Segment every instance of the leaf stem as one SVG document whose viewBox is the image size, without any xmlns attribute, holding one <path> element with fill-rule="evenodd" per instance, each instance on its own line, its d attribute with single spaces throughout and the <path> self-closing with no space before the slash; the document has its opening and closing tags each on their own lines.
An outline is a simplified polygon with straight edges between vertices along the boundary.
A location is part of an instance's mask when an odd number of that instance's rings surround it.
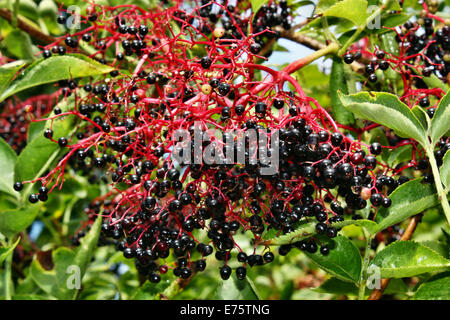
<svg viewBox="0 0 450 320">
<path fill-rule="evenodd" d="M 428 157 L 434 178 L 435 183 L 439 201 L 440 201 L 445 215 L 447 220 L 450 226 L 450 207 L 449 203 L 447 199 L 447 192 L 444 190 L 440 176 L 432 145 L 428 145 L 425 149 Z"/>
<path fill-rule="evenodd" d="M 307 56 L 297 60 L 288 65 L 283 71 L 288 74 L 290 74 L 298 70 L 316 60 L 321 57 L 331 53 L 335 53 L 338 50 L 339 46 L 337 43 L 333 42 L 327 46 L 323 48 L 318 50 Z"/>
<path fill-rule="evenodd" d="M 12 251 L 7 257 L 5 261 L 4 278 L 4 289 L 5 299 L 7 300 L 11 300 L 12 298 L 12 290 L 13 292 L 12 283 L 12 255 L 13 257 Z M 8 246 L 12 245 L 12 241 L 8 241 Z"/>
<path fill-rule="evenodd" d="M 363 227 L 363 231 L 365 236 L 366 242 L 362 267 L 359 284 L 359 287 L 358 300 L 364 300 L 365 294 L 366 283 L 366 279 L 365 274 L 366 274 L 366 270 L 369 264 L 370 258 L 371 243 L 373 235 L 369 234 Z"/>
</svg>

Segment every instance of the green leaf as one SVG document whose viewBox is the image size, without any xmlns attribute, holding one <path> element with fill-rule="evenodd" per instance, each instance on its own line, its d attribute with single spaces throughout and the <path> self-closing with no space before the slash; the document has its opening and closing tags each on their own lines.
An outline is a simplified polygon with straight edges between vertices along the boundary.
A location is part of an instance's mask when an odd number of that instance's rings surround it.
<svg viewBox="0 0 450 320">
<path fill-rule="evenodd" d="M 68 54 L 63 56 L 53 56 L 49 58 L 39 60 L 27 67 L 23 76 L 15 80 L 11 85 L 0 97 L 0 101 L 2 101 L 8 97 L 21 91 L 29 88 L 43 84 L 50 83 L 65 79 L 91 76 L 111 72 L 114 68 L 102 64 L 86 56 L 79 54 Z"/>
<path fill-rule="evenodd" d="M 450 91 L 448 91 L 446 95 L 441 99 L 439 104 L 431 121 L 430 134 L 431 140 L 433 145 L 438 142 L 439 139 L 450 130 Z"/>
<path fill-rule="evenodd" d="M 446 188 L 450 188 L 450 150 L 448 150 L 445 154 L 442 161 L 444 162 L 440 168 L 440 174 L 441 180 L 443 184 Z"/>
<path fill-rule="evenodd" d="M 9 33 L 4 40 L 4 43 L 7 47 L 9 52 L 19 59 L 30 60 L 34 59 L 33 46 L 29 35 L 23 31 L 16 29 Z"/>
<path fill-rule="evenodd" d="M 256 16 L 256 14 L 262 6 L 268 2 L 268 0 L 250 0 L 253 12 Z"/>
<path fill-rule="evenodd" d="M 392 201 L 390 208 L 380 208 L 376 216 L 379 225 L 378 230 L 379 231 L 383 230 L 390 226 L 394 225 L 403 221 L 410 217 L 420 213 L 426 209 L 430 208 L 438 204 L 438 199 L 434 187 L 430 184 L 422 183 L 422 178 L 412 180 L 405 183 L 400 186 L 389 196 Z"/>
<path fill-rule="evenodd" d="M 7 247 L 0 247 L 0 266 L 6 258 L 13 253 L 13 252 L 15 248 L 18 244 L 20 242 L 21 238 L 19 237 L 16 241 L 16 242 L 11 245 Z"/>
<path fill-rule="evenodd" d="M 73 299 L 76 293 L 76 290 L 70 289 L 67 284 L 68 277 L 70 276 L 69 267 L 73 265 L 75 255 L 73 251 L 65 247 L 61 247 L 52 252 L 51 255 L 53 264 L 53 268 L 49 270 L 45 269 L 36 257 L 31 264 L 30 271 L 31 276 L 37 285 L 46 293 L 56 298 L 66 300 Z"/>
<path fill-rule="evenodd" d="M 423 145 L 427 145 L 427 138 L 426 133 L 420 122 L 408 107 L 398 99 L 398 97 L 392 94 L 383 92 L 371 93 L 373 92 L 361 92 L 353 95 L 346 95 L 339 93 L 340 98 L 344 106 L 361 117 L 370 121 L 381 124 L 394 130 L 401 137 L 414 139 Z"/>
<path fill-rule="evenodd" d="M 18 194 L 13 190 L 14 176 L 14 168 L 17 158 L 15 151 L 0 137 L 0 162 L 2 165 L 2 169 L 0 173 L 0 191 L 6 192 L 15 196 Z"/>
<path fill-rule="evenodd" d="M 22 60 L 18 60 L 13 62 L 5 64 L 0 67 L 0 94 L 2 94 L 7 87 L 8 87 L 15 75 L 26 63 Z"/>
<path fill-rule="evenodd" d="M 383 293 L 386 294 L 395 294 L 402 293 L 404 294 L 408 292 L 408 288 L 407 287 L 402 279 L 396 279 L 394 278 L 389 281 L 388 285 L 384 291 Z"/>
<path fill-rule="evenodd" d="M 19 0 L 19 6 L 18 10 L 19 14 L 24 16 L 32 20 L 36 19 L 37 15 L 37 6 L 34 2 L 33 0 Z"/>
<path fill-rule="evenodd" d="M 57 155 L 62 152 L 58 144 L 46 138 L 42 135 L 39 135 L 28 144 L 22 151 L 18 157 L 15 167 L 15 181 L 25 181 L 32 180 L 40 176 L 48 167 L 54 159 L 56 159 Z M 60 137 L 67 136 L 73 128 L 74 116 L 70 115 L 70 116 L 55 119 L 53 123 L 53 136 L 56 140 Z"/>
<path fill-rule="evenodd" d="M 358 290 L 357 286 L 353 283 L 347 282 L 334 277 L 332 277 L 324 282 L 320 287 L 315 290 L 316 291 L 325 293 L 329 293 L 337 295 L 348 295 L 357 296 L 358 294 Z"/>
<path fill-rule="evenodd" d="M 276 245 L 291 244 L 298 241 L 308 238 L 315 234 L 316 231 L 315 228 L 316 223 L 312 222 L 303 223 L 298 226 L 295 231 L 264 241 L 265 244 L 270 245 Z"/>
<path fill-rule="evenodd" d="M 450 300 L 450 272 L 446 272 L 439 274 L 432 277 L 427 281 L 420 285 L 413 297 L 413 299 L 418 300 Z"/>
<path fill-rule="evenodd" d="M 331 16 L 335 17 L 344 18 L 353 22 L 357 26 L 364 25 L 369 15 L 367 11 L 367 7 L 368 5 L 366 0 L 344 0 L 339 2 L 338 2 L 323 12 L 323 16 Z"/>
<path fill-rule="evenodd" d="M 363 219 L 359 219 L 361 220 L 345 220 L 340 222 L 332 223 L 333 227 L 338 228 L 342 228 L 346 226 L 353 225 L 361 227 L 365 229 L 369 234 L 373 234 L 377 232 L 378 228 L 378 224 L 376 222 L 369 220 Z"/>
<path fill-rule="evenodd" d="M 412 112 L 416 117 L 418 119 L 422 126 L 428 134 L 429 126 L 429 118 L 424 109 L 417 105 L 411 109 Z"/>
<path fill-rule="evenodd" d="M 34 122 L 31 122 L 28 128 L 27 137 L 27 143 L 29 143 L 33 140 L 38 136 L 42 134 L 44 130 L 46 125 L 46 121 L 38 121 Z"/>
<path fill-rule="evenodd" d="M 330 89 L 329 93 L 331 98 L 331 102 L 333 114 L 335 119 L 340 123 L 346 125 L 353 124 L 355 120 L 353 113 L 346 109 L 343 105 L 338 95 L 338 89 L 345 94 L 348 94 L 348 90 L 347 83 L 345 77 L 344 66 L 341 58 L 335 57 L 333 60 L 332 68 L 330 78 Z"/>
<path fill-rule="evenodd" d="M 0 211 L 0 232 L 7 236 L 11 236 L 26 229 L 34 221 L 39 211 L 40 207 L 39 203 L 22 208 L 13 210 Z"/>
<path fill-rule="evenodd" d="M 60 34 L 62 31 L 62 27 L 57 23 L 56 19 L 58 11 L 58 7 L 53 0 L 42 0 L 39 4 L 38 8 L 39 18 L 39 22 L 42 28 L 46 28 L 50 34 Z"/>
<path fill-rule="evenodd" d="M 148 281 L 143 284 L 137 291 L 133 298 L 133 300 L 158 300 L 159 298 L 160 293 L 162 292 L 170 286 L 171 282 L 171 281 L 164 279 L 163 279 L 157 284 L 151 283 Z"/>
<path fill-rule="evenodd" d="M 324 12 L 329 8 L 333 6 L 336 2 L 335 0 L 319 0 L 317 5 L 316 8 L 315 12 L 316 14 L 320 14 Z"/>
<path fill-rule="evenodd" d="M 218 288 L 216 293 L 217 299 L 224 300 L 259 300 L 258 296 L 250 284 L 248 279 L 246 278 L 243 280 L 238 280 L 234 274 L 227 280 L 222 280 Z"/>
<path fill-rule="evenodd" d="M 336 238 L 323 240 L 330 246 L 330 253 L 326 256 L 322 255 L 319 251 L 313 254 L 306 252 L 305 253 L 314 263 L 327 272 L 341 280 L 358 283 L 360 279 L 362 263 L 362 258 L 356 246 L 348 238 L 341 236 L 337 236 Z"/>
<path fill-rule="evenodd" d="M 398 43 L 395 39 L 396 35 L 396 33 L 392 31 L 384 33 L 380 36 L 382 49 L 392 54 L 397 55 L 398 55 L 399 51 L 399 47 Z"/>
<path fill-rule="evenodd" d="M 407 145 L 401 146 L 391 150 L 389 153 L 389 156 L 387 161 L 389 166 L 392 167 L 399 163 L 410 160 L 412 156 L 412 145 L 408 144 L 410 145 Z"/>
<path fill-rule="evenodd" d="M 12 300 L 49 300 L 48 298 L 43 296 L 37 295 L 32 295 L 28 294 L 26 295 L 14 295 L 12 298 Z"/>
<path fill-rule="evenodd" d="M 81 242 L 79 247 L 77 248 L 76 255 L 74 260 L 74 264 L 80 268 L 81 278 L 84 275 L 94 253 L 94 251 L 97 246 L 98 241 L 101 229 L 102 218 L 100 214 L 91 226 L 91 228 L 87 235 L 83 238 Z"/>
<path fill-rule="evenodd" d="M 435 88 L 440 88 L 446 92 L 449 90 L 449 86 L 444 82 L 438 78 L 435 74 L 430 75 L 432 76 L 426 77 L 422 77 L 422 79 L 428 87 Z"/>
<path fill-rule="evenodd" d="M 433 250 L 425 246 L 413 241 L 398 241 L 386 247 L 375 256 L 372 263 L 380 268 L 381 276 L 383 278 L 397 278 L 410 277 L 425 273 L 445 270 L 450 268 L 450 261 L 446 259 Z"/>
<path fill-rule="evenodd" d="M 449 247 L 447 243 L 438 241 L 436 240 L 425 240 L 427 241 L 422 241 L 419 243 L 435 251 L 445 258 L 448 259 L 449 259 Z"/>
<path fill-rule="evenodd" d="M 293 232 L 276 237 L 276 231 L 269 231 L 264 238 L 263 244 L 268 245 L 280 245 L 289 244 L 306 239 L 316 234 L 316 228 L 315 230 L 316 222 L 305 222 L 300 224 Z M 369 220 L 362 219 L 360 220 L 347 220 L 340 222 L 333 223 L 333 226 L 337 228 L 342 228 L 349 225 L 356 225 L 364 228 L 371 234 L 378 229 L 377 223 Z M 271 235 L 274 238 L 270 238 Z"/>
</svg>

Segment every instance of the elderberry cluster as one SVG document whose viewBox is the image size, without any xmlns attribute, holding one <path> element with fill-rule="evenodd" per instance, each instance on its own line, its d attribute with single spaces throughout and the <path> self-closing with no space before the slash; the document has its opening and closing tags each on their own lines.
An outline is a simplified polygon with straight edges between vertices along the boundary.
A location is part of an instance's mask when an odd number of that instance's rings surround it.
<svg viewBox="0 0 450 320">
<path fill-rule="evenodd" d="M 388 196 L 399 184 L 375 159 L 383 150 L 377 141 L 368 146 L 341 133 L 331 117 L 315 100 L 305 95 L 299 85 L 291 78 L 279 77 L 276 71 L 253 63 L 265 38 L 272 34 L 270 29 L 280 24 L 287 29 L 288 8 L 286 2 L 272 2 L 262 8 L 253 21 L 254 31 L 248 35 L 246 30 L 252 16 L 244 14 L 251 4 L 243 0 L 235 6 L 206 3 L 200 8 L 187 9 L 179 3 L 169 9 L 161 7 L 148 11 L 134 7 L 102 7 L 102 16 L 97 6 L 92 6 L 83 21 L 88 27 L 74 34 L 67 35 L 45 49 L 43 57 L 80 51 L 79 41 L 96 52 L 92 57 L 115 68 L 107 76 L 91 79 L 69 79 L 59 82 L 59 92 L 66 100 L 71 94 L 76 97 L 74 105 L 65 111 L 55 107 L 49 117 L 56 123 L 71 115 L 75 117 L 77 132 L 59 137 L 50 125 L 44 130 L 44 137 L 57 144 L 66 152 L 53 169 L 36 180 L 25 183 L 43 183 L 38 193 L 29 195 L 30 202 L 46 201 L 64 171 L 88 175 L 92 184 L 100 178 L 108 185 L 108 193 L 96 199 L 86 211 L 91 223 L 97 215 L 103 216 L 102 235 L 113 240 L 126 258 L 134 259 L 138 272 L 156 283 L 170 268 L 177 277 L 186 278 L 206 268 L 206 256 L 214 254 L 216 259 L 223 262 L 220 272 L 222 279 L 228 279 L 232 272 L 229 263 L 235 252 L 239 266 L 235 271 L 238 280 L 246 277 L 246 268 L 272 262 L 274 257 L 267 234 L 288 235 L 304 225 L 313 224 L 313 230 L 300 241 L 293 237 L 292 242 L 279 247 L 278 254 L 285 255 L 294 247 L 313 253 L 329 254 L 328 239 L 336 237 L 346 213 L 355 217 L 355 211 L 368 207 L 388 207 L 392 204 Z M 188 144 L 187 152 L 194 156 L 198 149 L 205 150 L 213 145 L 216 158 L 212 163 L 179 162 L 173 157 L 177 150 L 173 136 L 181 129 L 195 135 L 196 128 L 201 131 L 202 145 Z M 250 142 L 244 144 L 244 161 L 233 158 L 231 164 L 223 161 L 228 148 L 239 150 L 238 139 L 225 133 L 229 128 L 244 133 L 254 130 L 267 133 L 271 142 L 265 147 L 258 145 L 259 152 L 254 163 Z M 260 154 L 280 153 L 275 174 L 264 174 L 265 164 Z M 235 235 L 245 232 L 252 235 L 253 252 L 244 252 L 236 242 Z M 254 70 L 264 70 L 272 77 L 261 80 L 256 77 Z M 191 56 L 186 53 L 186 45 L 202 53 L 198 56 Z M 296 92 L 284 89 L 286 80 L 296 87 Z M 82 230 L 74 236 L 74 245 L 84 235 Z M 279 145 L 272 140 L 275 130 L 279 135 Z M 21 181 L 13 186 L 18 192 L 24 187 Z M 170 263 L 169 256 L 174 257 L 175 264 Z M 64 23 L 63 15 L 57 21 Z"/>
</svg>

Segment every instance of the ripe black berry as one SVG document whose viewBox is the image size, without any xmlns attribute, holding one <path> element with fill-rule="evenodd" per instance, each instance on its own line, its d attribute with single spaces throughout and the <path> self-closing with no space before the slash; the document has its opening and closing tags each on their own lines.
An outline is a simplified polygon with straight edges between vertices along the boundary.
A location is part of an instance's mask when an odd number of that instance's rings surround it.
<svg viewBox="0 0 450 320">
<path fill-rule="evenodd" d="M 242 280 L 245 279 L 246 275 L 246 268 L 241 266 L 237 268 L 236 269 L 236 276 L 238 280 Z"/>
<path fill-rule="evenodd" d="M 60 147 L 64 147 L 67 146 L 68 142 L 66 138 L 65 137 L 61 137 L 58 139 L 58 143 Z"/>
<path fill-rule="evenodd" d="M 206 261 L 203 259 L 196 261 L 195 268 L 198 271 L 204 271 L 206 267 Z"/>
<path fill-rule="evenodd" d="M 347 64 L 351 64 L 354 60 L 354 56 L 350 53 L 349 53 L 345 55 L 344 56 L 344 62 Z"/>
<path fill-rule="evenodd" d="M 381 194 L 375 193 L 371 195 L 370 200 L 373 206 L 377 207 L 381 205 L 383 198 Z"/>
<path fill-rule="evenodd" d="M 19 182 L 15 182 L 13 186 L 14 190 L 18 192 L 22 190 L 23 188 L 23 183 Z"/>
<path fill-rule="evenodd" d="M 258 54 L 261 49 L 261 45 L 258 43 L 253 43 L 252 45 L 251 43 L 250 50 L 253 54 Z"/>
<path fill-rule="evenodd" d="M 377 142 L 375 142 L 370 145 L 370 152 L 375 155 L 377 155 L 381 154 L 382 151 L 381 144 Z"/>
<path fill-rule="evenodd" d="M 220 274 L 222 279 L 224 280 L 228 280 L 230 278 L 232 270 L 231 269 L 229 266 L 224 266 L 220 268 Z"/>
<path fill-rule="evenodd" d="M 28 199 L 30 203 L 34 203 L 38 202 L 39 198 L 37 194 L 31 193 L 33 194 L 30 194 Z"/>
<path fill-rule="evenodd" d="M 329 238 L 333 238 L 336 237 L 337 233 L 337 231 L 334 227 L 330 227 L 327 229 L 327 233 L 326 233 Z"/>
<path fill-rule="evenodd" d="M 201 59 L 200 63 L 202 67 L 202 68 L 207 69 L 211 66 L 212 62 L 211 58 L 207 56 L 206 56 Z"/>
<path fill-rule="evenodd" d="M 391 206 L 392 202 L 390 198 L 386 197 L 385 197 L 382 199 L 382 203 L 381 203 L 383 207 L 388 208 Z"/>
<path fill-rule="evenodd" d="M 328 255 L 330 250 L 328 246 L 326 245 L 322 245 L 320 249 L 320 253 L 323 255 Z"/>
<path fill-rule="evenodd" d="M 368 76 L 368 80 L 373 83 L 377 81 L 378 79 L 375 73 L 373 73 Z"/>
<path fill-rule="evenodd" d="M 43 52 L 43 56 L 45 59 L 50 57 L 51 55 L 52 57 L 52 54 L 50 50 L 44 50 Z"/>
<path fill-rule="evenodd" d="M 239 252 L 237 255 L 237 260 L 240 262 L 246 262 L 247 260 L 247 254 L 243 252 Z"/>
<path fill-rule="evenodd" d="M 227 83 L 222 83 L 224 82 L 220 83 L 219 82 L 218 88 L 219 94 L 223 96 L 225 96 L 230 92 L 231 88 L 229 84 Z"/>
<path fill-rule="evenodd" d="M 274 259 L 274 254 L 271 252 L 266 252 L 263 256 L 264 261 L 267 263 L 269 263 L 273 261 Z"/>
<path fill-rule="evenodd" d="M 161 279 L 160 275 L 156 273 L 153 273 L 149 275 L 149 281 L 153 283 L 159 283 Z"/>
</svg>

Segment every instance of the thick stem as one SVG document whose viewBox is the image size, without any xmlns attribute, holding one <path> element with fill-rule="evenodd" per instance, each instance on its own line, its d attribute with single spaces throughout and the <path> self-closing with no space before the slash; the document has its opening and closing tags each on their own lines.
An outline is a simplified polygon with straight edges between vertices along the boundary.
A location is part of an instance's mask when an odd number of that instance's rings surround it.
<svg viewBox="0 0 450 320">
<path fill-rule="evenodd" d="M 293 62 L 286 67 L 283 71 L 288 74 L 290 74 L 298 70 L 316 60 L 319 58 L 328 54 L 334 53 L 338 50 L 339 46 L 337 43 L 333 42 L 327 46 L 323 48 L 318 50 L 307 56 Z"/>
<path fill-rule="evenodd" d="M 12 254 L 13 253 L 9 254 L 5 261 L 4 278 L 4 289 L 5 299 L 7 300 L 11 300 L 12 298 L 12 293 L 13 289 L 12 284 L 12 271 L 11 273 L 12 267 Z"/>
<path fill-rule="evenodd" d="M 45 43 L 50 44 L 56 41 L 56 39 L 51 36 L 47 35 L 43 33 L 26 22 L 19 17 L 17 17 L 17 24 L 18 28 L 24 31 L 33 37 L 40 40 Z M 0 8 L 0 16 L 6 19 L 8 22 L 13 23 L 14 18 L 13 14 L 10 10 L 6 9 Z"/>
<path fill-rule="evenodd" d="M 430 164 L 434 178 L 435 183 L 439 201 L 440 201 L 445 215 L 447 220 L 450 226 L 450 207 L 449 203 L 447 199 L 447 192 L 444 190 L 440 176 L 440 175 L 432 146 L 431 145 L 425 148 Z"/>
</svg>

